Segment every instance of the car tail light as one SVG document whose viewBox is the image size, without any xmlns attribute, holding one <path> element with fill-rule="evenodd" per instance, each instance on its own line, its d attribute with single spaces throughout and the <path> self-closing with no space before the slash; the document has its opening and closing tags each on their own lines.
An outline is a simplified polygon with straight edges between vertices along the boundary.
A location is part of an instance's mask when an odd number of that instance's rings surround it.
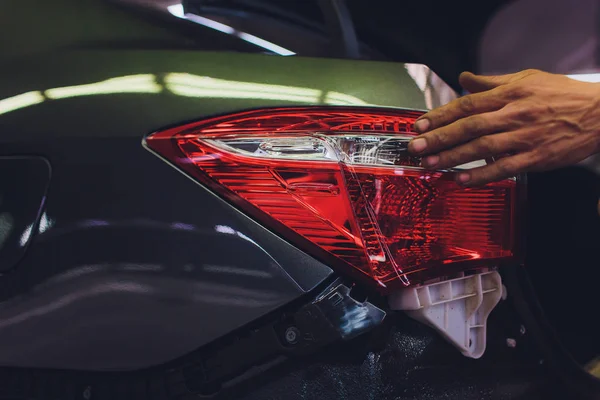
<svg viewBox="0 0 600 400">
<path fill-rule="evenodd" d="M 147 147 L 230 201 L 239 208 L 304 250 L 335 268 L 361 273 L 383 287 L 407 286 L 451 273 L 512 259 L 515 255 L 516 179 L 509 179 L 479 188 L 464 188 L 454 183 L 454 171 L 428 171 L 420 167 L 420 159 L 407 153 L 407 144 L 413 135 L 413 124 L 422 112 L 389 109 L 344 107 L 262 109 L 209 119 L 155 133 L 146 138 Z"/>
</svg>

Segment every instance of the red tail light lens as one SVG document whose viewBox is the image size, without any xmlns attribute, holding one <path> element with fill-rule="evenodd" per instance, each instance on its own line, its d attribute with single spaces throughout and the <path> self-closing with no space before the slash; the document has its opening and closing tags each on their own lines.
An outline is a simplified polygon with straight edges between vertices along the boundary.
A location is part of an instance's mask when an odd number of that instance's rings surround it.
<svg viewBox="0 0 600 400">
<path fill-rule="evenodd" d="M 454 171 L 427 171 L 419 167 L 421 161 L 406 152 L 414 122 L 421 113 L 412 111 L 359 108 L 315 107 L 256 110 L 197 122 L 153 134 L 146 141 L 148 147 L 300 247 L 334 267 L 359 271 L 384 287 L 417 283 L 454 271 L 485 265 L 514 257 L 515 232 L 516 181 L 511 179 L 474 189 L 462 188 L 454 182 Z"/>
</svg>

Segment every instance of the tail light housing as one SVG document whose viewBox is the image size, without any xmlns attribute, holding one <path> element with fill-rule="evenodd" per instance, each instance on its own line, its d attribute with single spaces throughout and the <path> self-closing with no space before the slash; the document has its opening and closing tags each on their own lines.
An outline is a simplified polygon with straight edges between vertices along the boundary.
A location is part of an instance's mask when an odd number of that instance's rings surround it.
<svg viewBox="0 0 600 400">
<path fill-rule="evenodd" d="M 391 109 L 347 107 L 309 107 L 254 110 L 200 121 L 154 133 L 146 138 L 147 147 L 300 248 L 334 268 L 365 278 L 383 288 L 403 287 L 463 270 L 492 265 L 515 259 L 516 253 L 516 222 L 518 198 L 516 179 L 509 179 L 478 188 L 464 188 L 455 183 L 453 171 L 429 171 L 420 167 L 420 159 L 407 153 L 408 142 L 414 136 L 413 125 L 422 112 Z"/>
</svg>

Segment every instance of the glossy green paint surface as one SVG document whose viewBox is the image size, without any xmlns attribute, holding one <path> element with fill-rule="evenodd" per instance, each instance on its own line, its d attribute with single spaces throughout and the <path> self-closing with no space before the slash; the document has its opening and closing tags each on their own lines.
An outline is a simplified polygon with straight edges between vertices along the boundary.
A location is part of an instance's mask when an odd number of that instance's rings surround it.
<svg viewBox="0 0 600 400">
<path fill-rule="evenodd" d="M 61 124 L 94 127 L 81 135 L 111 136 L 111 132 L 123 133 L 123 129 L 115 130 L 115 122 L 128 126 L 127 134 L 140 136 L 167 125 L 200 118 L 210 115 L 257 107 L 301 105 L 368 105 L 420 109 L 425 107 L 424 95 L 407 72 L 403 64 L 377 62 L 289 57 L 235 53 L 219 53 L 188 51 L 126 51 L 81 51 L 57 52 L 40 67 L 38 59 L 19 58 L 9 65 L 0 66 L 0 71 L 7 79 L 0 89 L 0 128 L 18 123 L 21 128 L 19 135 L 36 136 L 43 133 L 48 122 L 61 118 Z M 3 138 L 10 134 L 8 130 L 3 129 Z M 110 114 L 110 121 L 102 117 Z"/>
</svg>

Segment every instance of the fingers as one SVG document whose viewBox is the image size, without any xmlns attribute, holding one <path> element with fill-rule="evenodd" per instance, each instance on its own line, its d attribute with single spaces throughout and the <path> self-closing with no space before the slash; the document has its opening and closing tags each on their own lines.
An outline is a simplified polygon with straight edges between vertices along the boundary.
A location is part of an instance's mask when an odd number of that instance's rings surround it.
<svg viewBox="0 0 600 400">
<path fill-rule="evenodd" d="M 534 163 L 533 158 L 531 153 L 521 153 L 516 155 L 503 158 L 491 164 L 458 173 L 456 179 L 457 183 L 467 186 L 480 186 L 491 182 L 498 181 L 515 176 L 522 172 L 527 171 Z"/>
<path fill-rule="evenodd" d="M 459 84 L 467 91 L 472 93 L 476 93 L 490 90 L 500 85 L 494 81 L 494 77 L 488 76 L 476 75 L 470 72 L 462 72 L 459 77 Z"/>
<path fill-rule="evenodd" d="M 409 143 L 409 151 L 418 154 L 427 154 L 436 153 L 446 149 L 466 142 L 485 135 L 498 132 L 507 127 L 508 120 L 505 117 L 501 110 L 493 112 L 467 117 L 419 136 Z"/>
<path fill-rule="evenodd" d="M 431 156 L 424 157 L 422 161 L 422 165 L 427 168 L 445 169 L 475 161 L 486 159 L 516 150 L 513 139 L 514 134 L 502 133 L 484 136 L 467 143 Z"/>
<path fill-rule="evenodd" d="M 492 76 L 476 75 L 470 72 L 463 72 L 459 77 L 459 83 L 463 88 L 472 93 L 476 93 L 490 90 L 503 85 L 508 84 L 529 75 L 540 72 L 537 70 L 529 69 L 510 74 Z"/>
<path fill-rule="evenodd" d="M 532 168 L 534 155 L 528 148 L 532 136 L 520 130 L 529 119 L 526 99 L 533 93 L 522 80 L 536 74 L 545 74 L 536 70 L 525 70 L 518 73 L 498 76 L 481 76 L 466 72 L 460 75 L 460 84 L 466 89 L 473 93 L 455 100 L 444 106 L 426 113 L 415 122 L 415 130 L 421 134 L 409 143 L 408 150 L 413 153 L 425 156 L 422 161 L 423 166 L 430 168 L 444 169 L 474 161 L 485 159 L 517 151 L 521 153 L 503 158 L 490 165 L 461 172 L 457 176 L 457 182 L 470 186 L 480 185 L 493 181 L 507 178 Z M 539 77 L 534 77 L 532 82 L 539 82 Z"/>
<path fill-rule="evenodd" d="M 419 133 L 423 133 L 449 124 L 459 119 L 467 117 L 476 114 L 498 110 L 508 103 L 505 98 L 497 89 L 492 91 L 467 95 L 452 101 L 446 105 L 431 111 L 420 117 L 415 124 L 415 130 Z"/>
<path fill-rule="evenodd" d="M 446 105 L 430 111 L 419 118 L 415 124 L 415 130 L 419 133 L 423 133 L 435 129 L 453 122 L 459 119 L 476 114 L 498 110 L 512 101 L 517 97 L 521 97 L 520 91 L 515 89 L 514 85 L 507 85 L 527 77 L 536 74 L 543 74 L 543 72 L 530 69 L 511 74 L 495 76 L 491 76 L 475 75 L 469 72 L 463 72 L 459 79 L 462 86 L 469 91 L 473 93 L 454 100 Z"/>
</svg>

